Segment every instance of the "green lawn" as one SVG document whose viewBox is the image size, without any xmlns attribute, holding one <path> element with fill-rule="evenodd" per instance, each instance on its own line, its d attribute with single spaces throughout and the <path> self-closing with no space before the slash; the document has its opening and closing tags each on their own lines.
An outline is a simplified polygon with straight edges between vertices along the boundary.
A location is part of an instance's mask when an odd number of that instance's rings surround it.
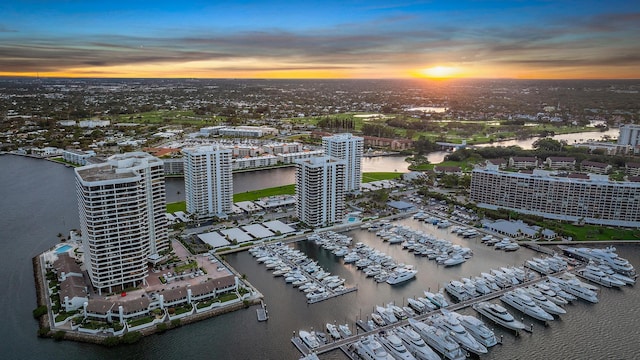
<svg viewBox="0 0 640 360">
<path fill-rule="evenodd" d="M 185 212 L 186 210 L 186 201 L 181 201 L 179 202 L 169 203 L 166 205 L 167 211 L 167 213 L 174 213 L 178 211 L 182 211 Z"/>
<path fill-rule="evenodd" d="M 625 229 L 604 227 L 605 226 L 590 225 L 578 226 L 570 224 L 560 224 L 560 227 L 575 240 L 583 241 L 600 240 L 636 240 L 640 238 L 640 230 Z"/>
<path fill-rule="evenodd" d="M 365 172 L 367 173 L 363 173 L 362 180 L 363 183 L 365 183 L 382 180 L 399 179 L 402 175 L 402 173 L 392 172 Z"/>
<path fill-rule="evenodd" d="M 249 191 L 242 193 L 234 194 L 233 199 L 234 202 L 249 201 L 253 201 L 265 197 L 280 195 L 291 195 L 295 194 L 295 185 L 293 184 L 276 187 L 263 189 L 259 190 Z"/>
</svg>

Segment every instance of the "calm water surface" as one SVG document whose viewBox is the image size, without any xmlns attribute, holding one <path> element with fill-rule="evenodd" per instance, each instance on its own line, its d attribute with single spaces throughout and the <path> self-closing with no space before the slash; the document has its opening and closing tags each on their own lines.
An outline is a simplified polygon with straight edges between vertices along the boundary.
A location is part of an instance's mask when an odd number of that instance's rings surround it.
<svg viewBox="0 0 640 360">
<path fill-rule="evenodd" d="M 475 275 L 494 267 L 519 264 L 534 254 L 524 249 L 514 253 L 502 253 L 468 240 L 460 239 L 445 231 L 408 219 L 400 222 L 472 248 L 475 254 L 472 259 L 458 267 L 446 269 L 381 241 L 371 233 L 355 230 L 349 233 L 354 239 L 371 245 L 395 257 L 398 261 L 413 264 L 420 271 L 416 279 L 393 288 L 385 283 L 377 284 L 349 265 L 344 265 L 330 253 L 308 242 L 294 244 L 319 261 L 329 270 L 346 278 L 348 283 L 358 285 L 358 291 L 313 305 L 307 305 L 302 294 L 268 272 L 246 252 L 227 256 L 227 260 L 263 292 L 271 317 L 268 322 L 258 324 L 254 308 L 235 312 L 146 338 L 134 345 L 110 349 L 95 345 L 36 338 L 37 324 L 30 314 L 36 305 L 31 262 L 32 257 L 57 243 L 57 234 L 79 226 L 73 174 L 72 169 L 45 161 L 6 155 L 0 157 L 0 241 L 6 253 L 0 265 L 1 307 L 5 310 L 1 330 L 0 359 L 299 359 L 299 354 L 290 342 L 291 333 L 301 328 L 322 328 L 326 322 L 338 321 L 353 324 L 357 318 L 366 317 L 375 305 L 390 302 L 402 303 L 407 297 L 418 295 L 425 289 L 435 289 L 450 279 Z M 621 290 L 602 289 L 600 303 L 595 305 L 579 302 L 566 307 L 569 313 L 545 327 L 534 321 L 534 332 L 517 338 L 496 328 L 498 334 L 504 334 L 504 345 L 492 348 L 485 359 L 636 359 L 640 348 L 637 344 L 640 295 L 636 288 L 628 287 Z M 619 253 L 630 260 L 636 267 L 640 266 L 640 247 L 618 246 Z M 336 352 L 322 356 L 323 359 L 343 359 L 345 355 Z"/>
</svg>

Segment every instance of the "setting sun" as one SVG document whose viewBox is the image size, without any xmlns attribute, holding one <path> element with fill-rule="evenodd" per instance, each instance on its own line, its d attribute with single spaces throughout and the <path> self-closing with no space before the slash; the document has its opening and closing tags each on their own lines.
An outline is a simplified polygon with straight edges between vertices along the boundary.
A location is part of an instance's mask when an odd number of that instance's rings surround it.
<svg viewBox="0 0 640 360">
<path fill-rule="evenodd" d="M 434 78 L 438 79 L 456 77 L 458 71 L 456 68 L 447 66 L 436 66 L 420 70 L 421 76 L 430 78 Z"/>
</svg>

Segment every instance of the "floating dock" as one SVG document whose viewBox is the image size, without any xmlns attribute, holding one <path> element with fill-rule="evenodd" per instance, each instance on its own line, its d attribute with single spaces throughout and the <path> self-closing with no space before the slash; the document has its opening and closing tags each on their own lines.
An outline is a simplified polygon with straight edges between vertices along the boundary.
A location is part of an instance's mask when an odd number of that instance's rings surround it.
<svg viewBox="0 0 640 360">
<path fill-rule="evenodd" d="M 261 307 L 256 310 L 257 312 L 257 317 L 258 321 L 265 321 L 269 319 L 268 310 L 267 312 L 266 305 L 262 300 L 261 302 Z"/>
</svg>

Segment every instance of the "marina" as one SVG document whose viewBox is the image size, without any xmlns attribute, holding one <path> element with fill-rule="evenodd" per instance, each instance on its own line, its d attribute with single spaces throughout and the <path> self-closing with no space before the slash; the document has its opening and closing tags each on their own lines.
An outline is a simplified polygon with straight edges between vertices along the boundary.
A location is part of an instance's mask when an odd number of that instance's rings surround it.
<svg viewBox="0 0 640 360">
<path fill-rule="evenodd" d="M 325 341 L 319 341 L 319 345 L 313 348 L 308 347 L 295 336 L 290 340 L 303 355 L 312 354 L 322 354 L 339 349 L 348 357 L 354 359 L 362 355 L 362 347 L 370 346 L 373 341 L 378 341 L 391 351 L 385 339 L 379 334 L 394 333 L 408 324 L 415 327 L 416 323 L 445 324 L 451 313 L 456 319 L 471 318 L 471 322 L 480 323 L 486 328 L 481 319 L 486 317 L 493 322 L 515 332 L 516 336 L 522 331 L 533 332 L 533 323 L 528 326 L 514 318 L 506 309 L 489 301 L 499 299 L 520 314 L 526 315 L 547 327 L 556 317 L 567 313 L 561 305 L 579 299 L 592 303 L 598 303 L 598 287 L 577 280 L 576 274 L 583 274 L 585 269 L 600 270 L 591 263 L 580 263 L 553 253 L 553 256 L 535 257 L 524 262 L 525 266 L 515 267 L 502 267 L 498 270 L 491 269 L 490 273 L 482 273 L 483 277 L 474 277 L 482 284 L 490 283 L 494 285 L 493 289 L 486 285 L 487 291 L 476 291 L 474 287 L 468 297 L 458 297 L 450 293 L 459 302 L 442 309 L 433 306 L 427 309 L 425 304 L 412 298 L 407 299 L 409 307 L 401 308 L 390 303 L 386 306 L 376 306 L 376 311 L 365 319 L 356 319 L 357 331 L 353 337 L 329 338 Z M 456 339 L 465 350 L 478 354 L 486 353 L 483 347 L 463 343 Z M 460 315 L 456 311 L 472 308 L 479 312 L 480 318 L 467 315 Z M 453 280 L 447 284 L 458 283 L 465 290 L 475 281 L 463 277 L 462 282 Z M 436 350 L 447 358 L 456 358 L 457 355 L 449 356 L 444 348 Z M 526 266 L 530 262 L 540 265 L 535 267 Z M 499 316 L 491 316 L 494 308 Z M 629 278 L 628 285 L 633 283 L 634 278 Z M 405 312 L 401 314 L 393 308 Z M 425 294 L 434 295 L 426 290 Z M 627 284 L 619 280 L 622 286 Z"/>
</svg>

